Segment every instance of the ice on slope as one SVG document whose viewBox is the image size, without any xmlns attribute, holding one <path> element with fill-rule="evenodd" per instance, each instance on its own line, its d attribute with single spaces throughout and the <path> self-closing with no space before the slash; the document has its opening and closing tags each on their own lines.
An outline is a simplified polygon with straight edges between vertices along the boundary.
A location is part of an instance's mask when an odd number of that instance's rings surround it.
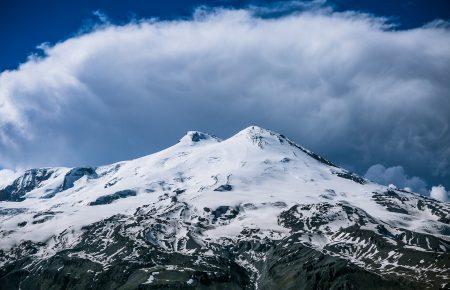
<svg viewBox="0 0 450 290">
<path fill-rule="evenodd" d="M 13 182 L 15 179 L 19 177 L 21 173 L 19 172 L 8 169 L 0 169 L 0 189 L 2 189 Z"/>
<path fill-rule="evenodd" d="M 23 240 L 44 241 L 64 231 L 73 232 L 75 237 L 82 226 L 98 221 L 117 214 L 133 214 L 138 207 L 148 204 L 159 204 L 163 195 L 168 195 L 201 211 L 206 207 L 214 209 L 220 206 L 239 207 L 243 208 L 239 218 L 225 225 L 215 227 L 204 234 L 212 238 L 229 237 L 237 235 L 244 227 L 255 228 L 277 232 L 282 236 L 285 230 L 278 224 L 277 219 L 280 212 L 294 205 L 316 203 L 324 201 L 324 196 L 332 190 L 335 194 L 327 197 L 327 201 L 333 203 L 343 201 L 365 210 L 369 214 L 388 223 L 402 219 L 401 214 L 387 211 L 371 199 L 373 192 L 383 192 L 386 187 L 369 182 L 362 184 L 340 177 L 335 173 L 346 173 L 345 170 L 332 166 L 329 162 L 322 160 L 309 151 L 294 144 L 282 135 L 258 127 L 252 126 L 223 141 L 210 135 L 195 131 L 190 131 L 175 145 L 157 153 L 133 160 L 121 162 L 97 168 L 95 179 L 84 176 L 74 182 L 71 188 L 58 192 L 52 198 L 44 198 L 46 195 L 64 182 L 64 177 L 70 169 L 66 168 L 57 169 L 58 174 L 38 188 L 28 192 L 23 202 L 0 202 L 0 211 L 19 209 L 19 214 L 0 216 L 2 237 L 0 241 L 0 248 L 9 248 Z M 134 190 L 138 195 L 118 199 L 108 204 L 93 206 L 88 205 L 101 196 L 110 195 L 123 190 Z M 414 217 L 402 222 L 403 227 L 411 227 L 418 231 L 429 223 L 429 218 L 421 213 Z M 218 190 L 226 187 L 230 190 Z"/>
</svg>

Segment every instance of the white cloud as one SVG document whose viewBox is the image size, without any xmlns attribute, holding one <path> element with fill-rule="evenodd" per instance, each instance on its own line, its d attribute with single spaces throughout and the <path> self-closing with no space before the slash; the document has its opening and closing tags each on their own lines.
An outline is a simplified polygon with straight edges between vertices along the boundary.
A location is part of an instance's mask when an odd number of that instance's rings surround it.
<svg viewBox="0 0 450 290">
<path fill-rule="evenodd" d="M 3 72 L 0 76 L 0 166 L 17 167 L 103 163 L 150 153 L 174 142 L 188 129 L 199 129 L 226 136 L 243 127 L 253 123 L 281 131 L 301 143 L 339 163 L 352 164 L 360 170 L 378 162 L 403 164 L 413 175 L 449 177 L 450 158 L 450 94 L 448 76 L 450 72 L 450 32 L 448 28 L 431 26 L 403 31 L 393 31 L 381 19 L 357 13 L 337 13 L 322 11 L 305 12 L 276 18 L 259 18 L 244 10 L 215 10 L 198 12 L 194 19 L 175 21 L 143 21 L 122 26 L 104 25 L 91 32 L 68 39 L 57 44 L 44 46 L 45 57 L 32 57 L 16 70 Z"/>
<path fill-rule="evenodd" d="M 450 192 L 446 191 L 445 187 L 441 185 L 437 186 L 433 186 L 430 192 L 430 197 L 445 202 L 449 202 L 450 200 Z"/>
<path fill-rule="evenodd" d="M 427 195 L 428 191 L 426 187 L 428 185 L 421 178 L 417 177 L 409 177 L 402 166 L 395 166 L 387 168 L 380 164 L 377 164 L 370 167 L 365 174 L 365 178 L 371 180 L 380 184 L 392 186 Z"/>
</svg>

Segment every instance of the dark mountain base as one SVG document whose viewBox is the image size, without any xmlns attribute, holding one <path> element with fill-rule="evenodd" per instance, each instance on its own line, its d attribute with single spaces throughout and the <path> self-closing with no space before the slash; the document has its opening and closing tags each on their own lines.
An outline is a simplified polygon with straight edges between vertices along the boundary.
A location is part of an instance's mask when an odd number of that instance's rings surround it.
<svg viewBox="0 0 450 290">
<path fill-rule="evenodd" d="M 138 235 L 138 238 L 124 234 L 123 228 L 127 226 L 121 216 L 117 216 L 85 228 L 82 240 L 72 249 L 64 250 L 47 259 L 34 259 L 35 255 L 44 244 L 25 243 L 21 245 L 22 251 L 15 252 L 17 258 L 0 269 L 0 289 L 7 289 L 186 289 L 412 289 L 439 288 L 401 279 L 397 277 L 385 277 L 367 271 L 343 259 L 322 253 L 294 240 L 298 240 L 297 233 L 279 241 L 252 239 L 249 231 L 247 239 L 238 243 L 210 244 L 207 251 L 199 245 L 196 239 L 192 237 L 185 241 L 185 250 L 193 249 L 193 253 L 179 253 L 164 249 L 146 235 Z M 0 260 L 8 259 L 5 252 L 0 252 Z"/>
</svg>

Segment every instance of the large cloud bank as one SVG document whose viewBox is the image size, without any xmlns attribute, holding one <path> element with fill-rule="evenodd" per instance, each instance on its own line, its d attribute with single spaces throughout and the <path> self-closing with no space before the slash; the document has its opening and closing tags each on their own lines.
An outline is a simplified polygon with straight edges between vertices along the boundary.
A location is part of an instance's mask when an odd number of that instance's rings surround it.
<svg viewBox="0 0 450 290">
<path fill-rule="evenodd" d="M 436 24 L 405 31 L 396 31 L 381 19 L 362 14 L 308 11 L 275 18 L 260 18 L 245 10 L 197 11 L 193 19 L 167 22 L 152 20 L 139 21 L 122 26 L 104 25 L 89 32 L 43 48 L 43 56 L 32 57 L 16 70 L 2 72 L 0 76 L 0 166 L 11 168 L 56 165 L 99 164 L 151 153 L 175 142 L 188 129 L 204 130 L 225 137 L 247 125 L 255 124 L 282 132 L 301 144 L 361 173 L 372 164 L 380 163 L 390 166 L 400 163 L 412 174 L 443 183 L 450 179 L 450 29 Z"/>
</svg>

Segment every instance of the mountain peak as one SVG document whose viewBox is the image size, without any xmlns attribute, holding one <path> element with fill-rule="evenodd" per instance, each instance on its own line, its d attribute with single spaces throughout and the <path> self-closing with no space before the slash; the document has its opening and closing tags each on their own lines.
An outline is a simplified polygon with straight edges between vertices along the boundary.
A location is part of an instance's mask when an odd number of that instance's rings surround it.
<svg viewBox="0 0 450 290">
<path fill-rule="evenodd" d="M 198 131 L 188 131 L 179 141 L 180 143 L 187 144 L 192 144 L 190 145 L 200 142 L 205 142 L 205 141 L 209 142 L 213 141 L 214 142 L 220 142 L 220 139 L 212 135 Z"/>
<path fill-rule="evenodd" d="M 249 138 L 249 139 L 254 141 L 255 140 L 268 139 L 266 138 L 273 139 L 271 138 L 279 139 L 278 137 L 282 136 L 281 135 L 277 133 L 267 129 L 258 126 L 252 125 L 238 132 L 238 133 L 234 136 L 239 137 L 239 136 Z"/>
<path fill-rule="evenodd" d="M 239 132 L 230 139 L 240 139 L 249 140 L 260 148 L 262 149 L 268 146 L 274 148 L 279 148 L 280 145 L 288 144 L 289 142 L 284 135 L 278 133 L 258 126 L 249 126 Z"/>
<path fill-rule="evenodd" d="M 255 125 L 250 125 L 252 126 L 249 126 L 239 132 L 238 135 L 240 134 L 251 135 L 260 135 L 275 134 L 275 133 L 269 130 Z"/>
<path fill-rule="evenodd" d="M 333 167 L 338 167 L 330 161 L 311 151 L 299 145 L 287 138 L 282 134 L 257 126 L 252 125 L 246 128 L 237 133 L 237 134 L 231 138 L 243 138 L 251 140 L 252 143 L 263 149 L 268 147 L 281 149 L 282 147 L 286 148 L 286 146 L 290 148 L 294 147 L 307 155 L 323 164 Z"/>
</svg>

